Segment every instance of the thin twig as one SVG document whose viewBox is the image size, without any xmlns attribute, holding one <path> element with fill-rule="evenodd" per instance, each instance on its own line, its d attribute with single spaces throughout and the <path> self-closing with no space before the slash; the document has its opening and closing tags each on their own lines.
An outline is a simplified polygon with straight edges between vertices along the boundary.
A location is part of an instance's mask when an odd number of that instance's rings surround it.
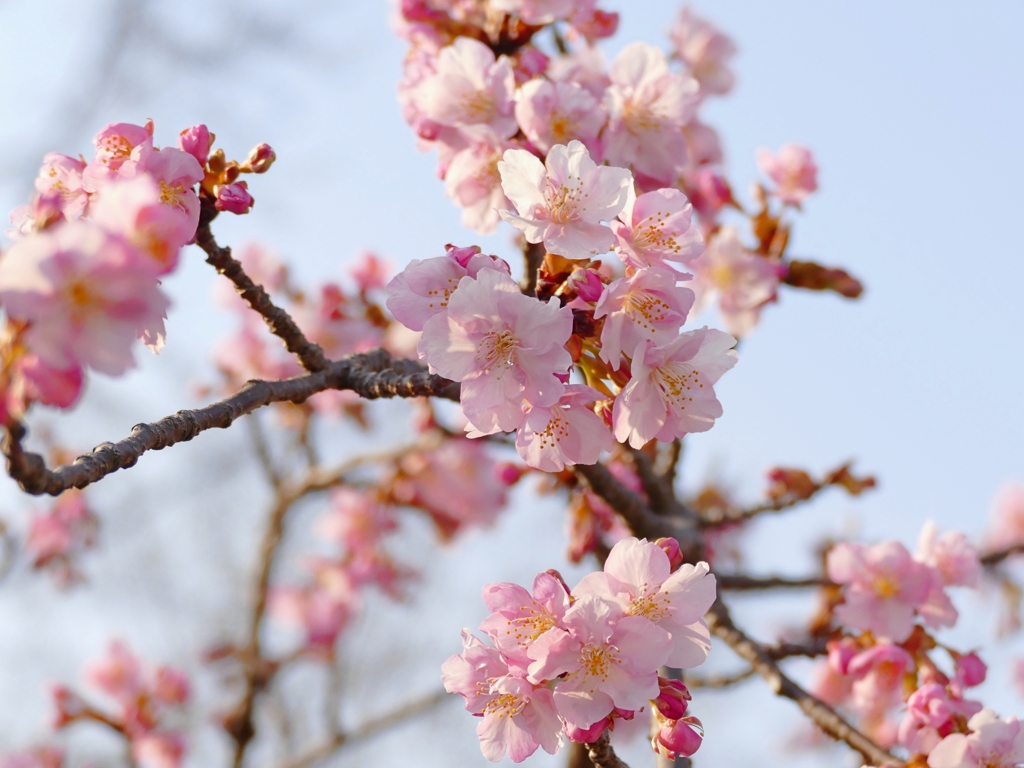
<svg viewBox="0 0 1024 768">
<path fill-rule="evenodd" d="M 1019 543 L 1000 550 L 996 550 L 985 554 L 980 557 L 980 561 L 983 566 L 995 566 L 1010 557 L 1019 554 L 1024 554 L 1024 543 Z"/>
<path fill-rule="evenodd" d="M 26 433 L 25 427 L 17 422 L 7 425 L 7 433 L 0 447 L 7 458 L 8 472 L 25 492 L 35 495 L 47 494 L 55 496 L 70 488 L 83 488 L 120 469 L 133 466 L 144 453 L 190 440 L 204 431 L 215 428 L 226 428 L 243 415 L 274 402 L 302 402 L 312 395 L 328 389 L 354 391 L 365 399 L 434 396 L 459 401 L 459 385 L 439 376 L 428 374 L 423 366 L 408 360 L 395 360 L 382 349 L 332 362 L 324 371 L 279 381 L 250 381 L 237 393 L 217 403 L 195 410 L 183 410 L 150 424 L 137 424 L 130 436 L 116 443 L 105 443 L 76 459 L 72 464 L 48 469 L 42 456 L 24 451 L 21 443 Z"/>
<path fill-rule="evenodd" d="M 312 372 L 325 370 L 330 365 L 321 347 L 307 339 L 292 317 L 284 310 L 274 304 L 266 290 L 247 275 L 239 262 L 232 257 L 230 248 L 218 245 L 209 226 L 218 213 L 212 200 L 204 196 L 201 202 L 201 214 L 195 242 L 207 255 L 207 262 L 232 282 L 238 292 L 251 308 L 263 317 L 272 333 L 281 338 L 288 350 L 297 356 L 306 370 Z"/>
<path fill-rule="evenodd" d="M 685 683 L 688 688 L 713 688 L 715 689 L 729 687 L 735 685 L 748 679 L 755 675 L 756 671 L 751 667 L 741 672 L 732 674 L 709 675 L 701 677 L 690 674 L 687 675 Z"/>
<path fill-rule="evenodd" d="M 700 514 L 700 526 L 705 527 L 713 527 L 744 522 L 764 514 L 782 512 L 809 501 L 829 485 L 820 485 L 803 497 L 795 498 L 787 498 L 777 501 L 767 502 L 747 508 L 730 508 L 726 507 L 707 510 Z"/>
<path fill-rule="evenodd" d="M 806 691 L 784 674 L 767 648 L 753 640 L 735 626 L 724 603 L 718 598 L 705 618 L 713 634 L 722 639 L 759 674 L 765 679 L 771 689 L 778 695 L 793 700 L 822 731 L 833 738 L 844 742 L 861 754 L 868 764 L 879 765 L 887 763 L 900 767 L 903 763 L 851 725 L 829 706 Z"/>
<path fill-rule="evenodd" d="M 329 740 L 294 760 L 286 764 L 285 768 L 308 768 L 329 757 L 341 747 L 368 739 L 389 728 L 418 715 L 426 712 L 452 697 L 443 690 L 423 698 L 409 703 L 385 715 L 371 719 L 357 728 L 347 732 L 336 732 Z"/>
<path fill-rule="evenodd" d="M 800 579 L 775 576 L 763 577 L 752 577 L 744 575 L 716 575 L 718 589 L 737 591 L 757 591 L 781 588 L 812 588 L 836 585 L 827 578 L 813 577 Z"/>
<path fill-rule="evenodd" d="M 265 473 L 273 488 L 277 489 L 281 484 L 281 475 L 271 455 L 269 446 L 261 423 L 258 414 L 252 412 L 246 420 L 249 426 L 254 451 Z"/>
</svg>

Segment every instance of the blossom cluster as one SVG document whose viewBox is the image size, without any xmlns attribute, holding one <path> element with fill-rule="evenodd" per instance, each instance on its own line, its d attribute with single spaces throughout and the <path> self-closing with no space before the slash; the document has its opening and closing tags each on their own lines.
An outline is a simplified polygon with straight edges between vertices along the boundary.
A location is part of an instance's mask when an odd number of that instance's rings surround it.
<svg viewBox="0 0 1024 768">
<path fill-rule="evenodd" d="M 0 416 L 5 421 L 22 416 L 32 402 L 68 408 L 80 397 L 86 369 L 117 376 L 134 366 L 133 345 L 137 338 L 157 353 L 164 345 L 166 313 L 171 303 L 160 287 L 160 279 L 175 269 L 181 248 L 194 239 L 200 219 L 200 193 L 209 197 L 217 209 L 243 213 L 253 204 L 238 173 L 265 171 L 273 160 L 273 151 L 266 145 L 256 148 L 245 164 L 225 161 L 223 151 L 210 152 L 214 137 L 203 124 L 181 132 L 177 147 L 155 147 L 153 122 L 142 125 L 119 123 L 106 126 L 94 138 L 95 152 L 91 161 L 58 153 L 47 154 L 36 180 L 37 196 L 11 214 L 13 246 L 4 253 L 0 268 L 0 302 L 8 320 L 0 335 Z"/>
<path fill-rule="evenodd" d="M 56 685 L 52 691 L 57 710 L 54 726 L 58 730 L 77 722 L 101 722 L 119 732 L 130 746 L 132 761 L 142 768 L 177 768 L 181 763 L 186 746 L 183 734 L 167 727 L 165 721 L 169 715 L 186 703 L 190 696 L 190 683 L 184 672 L 168 666 L 146 667 L 125 644 L 115 640 L 109 646 L 106 657 L 88 666 L 84 676 L 88 685 L 105 695 L 115 706 L 113 714 L 105 709 L 97 708 L 66 686 Z"/>
<path fill-rule="evenodd" d="M 33 514 L 24 543 L 24 548 L 31 558 L 33 567 L 49 571 L 60 586 L 67 587 L 84 579 L 76 564 L 77 557 L 83 552 L 94 547 L 99 521 L 87 503 L 84 492 L 73 490 L 64 493 L 55 500 L 50 510 Z"/>
<path fill-rule="evenodd" d="M 660 726 L 653 740 L 654 749 L 669 756 L 693 754 L 701 742 L 700 721 L 686 715 L 689 694 L 684 685 L 658 677 L 662 664 L 687 669 L 703 664 L 710 648 L 710 633 L 702 618 L 716 598 L 715 580 L 706 563 L 682 564 L 677 543 L 669 538 L 653 543 L 628 537 L 612 547 L 603 571 L 587 575 L 571 591 L 555 570 L 542 573 L 535 578 L 532 593 L 512 582 L 485 585 L 482 596 L 491 614 L 479 625 L 491 645 L 464 629 L 464 651 L 443 663 L 442 678 L 447 691 L 463 696 L 467 710 L 482 719 L 477 729 L 483 755 L 494 762 L 507 755 L 518 763 L 541 748 L 552 754 L 561 746 L 563 733 L 570 741 L 592 743 L 618 719 L 631 719 L 650 704 Z"/>
<path fill-rule="evenodd" d="M 987 667 L 975 652 L 959 652 L 937 641 L 930 631 L 953 626 L 959 616 L 946 591 L 950 587 L 978 587 L 982 571 L 978 551 L 962 533 L 951 531 L 939 535 L 934 523 L 925 524 L 914 556 L 900 542 L 890 541 L 870 546 L 847 543 L 838 544 L 828 553 L 827 564 L 829 578 L 842 586 L 842 601 L 833 611 L 846 630 L 829 643 L 828 662 L 821 668 L 815 693 L 833 704 L 850 706 L 861 718 L 863 727 L 884 747 L 902 747 L 918 765 L 926 761 L 931 768 L 963 768 L 985 765 L 1015 765 L 1024 757 L 1024 737 L 1015 718 L 1001 720 L 980 702 L 968 698 L 968 690 L 985 681 Z M 930 654 L 937 648 L 946 649 L 953 666 L 945 672 Z M 897 723 L 889 715 L 905 706 L 902 718 Z"/>
</svg>

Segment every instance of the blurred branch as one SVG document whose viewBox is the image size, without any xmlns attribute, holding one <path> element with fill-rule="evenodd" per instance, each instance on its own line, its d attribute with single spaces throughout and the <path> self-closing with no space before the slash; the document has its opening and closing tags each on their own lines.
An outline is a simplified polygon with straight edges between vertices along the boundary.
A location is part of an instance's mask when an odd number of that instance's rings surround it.
<svg viewBox="0 0 1024 768">
<path fill-rule="evenodd" d="M 704 677 L 687 674 L 685 683 L 688 688 L 711 688 L 716 689 L 721 688 L 730 687 L 746 680 L 754 676 L 757 672 L 751 667 L 741 672 L 732 674 L 709 675 Z"/>
<path fill-rule="evenodd" d="M 822 731 L 833 738 L 844 742 L 862 755 L 866 763 L 873 765 L 889 764 L 899 766 L 904 764 L 851 725 L 829 706 L 806 691 L 783 673 L 769 649 L 753 640 L 735 626 L 726 605 L 718 598 L 705 618 L 713 634 L 723 640 L 763 678 L 777 695 L 793 700 Z"/>
<path fill-rule="evenodd" d="M 829 579 L 812 577 L 800 579 L 774 576 L 757 578 L 743 575 L 716 575 L 718 588 L 723 590 L 742 591 L 756 591 L 781 588 L 810 588 L 835 585 Z"/>
<path fill-rule="evenodd" d="M 226 428 L 243 415 L 274 402 L 302 402 L 315 393 L 329 389 L 352 391 L 367 399 L 434 396 L 459 401 L 459 385 L 427 372 L 420 364 L 407 360 L 395 360 L 382 349 L 329 363 L 328 369 L 304 376 L 271 382 L 256 380 L 250 381 L 237 393 L 223 400 L 200 409 L 179 411 L 154 423 L 135 425 L 130 436 L 116 443 L 105 443 L 67 465 L 50 470 L 40 455 L 24 451 L 21 442 L 27 433 L 24 425 L 18 422 L 9 424 L 1 448 L 8 461 L 8 473 L 26 493 L 57 495 L 70 488 L 83 488 L 120 469 L 132 467 L 144 453 L 190 440 L 208 429 Z"/>
<path fill-rule="evenodd" d="M 695 520 L 695 513 L 687 508 L 678 501 L 673 490 L 671 480 L 660 474 L 656 470 L 654 460 L 641 450 L 630 448 L 629 452 L 632 462 L 650 502 L 651 511 L 661 515 L 672 515 Z"/>
<path fill-rule="evenodd" d="M 272 487 L 277 490 L 281 483 L 281 475 L 275 464 L 262 426 L 257 413 L 251 413 L 247 420 L 253 445 L 253 449 Z"/>
<path fill-rule="evenodd" d="M 351 731 L 335 733 L 329 740 L 294 760 L 285 764 L 285 768 L 308 768 L 326 759 L 342 747 L 371 738 L 381 732 L 398 725 L 437 706 L 451 697 L 446 692 L 440 691 L 431 695 L 409 703 L 387 714 L 370 720 Z"/>
<path fill-rule="evenodd" d="M 980 561 L 983 566 L 990 567 L 997 565 L 1008 558 L 1018 554 L 1024 554 L 1024 543 L 1019 543 L 1000 550 L 995 550 L 980 556 Z"/>
</svg>

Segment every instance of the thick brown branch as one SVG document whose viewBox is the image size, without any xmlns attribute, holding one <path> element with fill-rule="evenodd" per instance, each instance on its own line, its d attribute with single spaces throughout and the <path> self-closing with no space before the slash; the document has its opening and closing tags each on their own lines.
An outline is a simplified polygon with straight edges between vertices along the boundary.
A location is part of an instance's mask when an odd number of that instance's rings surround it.
<svg viewBox="0 0 1024 768">
<path fill-rule="evenodd" d="M 763 677 L 777 695 L 793 700 L 822 731 L 833 738 L 844 742 L 861 754 L 868 764 L 879 765 L 886 763 L 902 765 L 901 761 L 891 755 L 869 738 L 851 725 L 830 707 L 806 691 L 783 673 L 768 648 L 753 640 L 735 626 L 724 603 L 719 598 L 705 617 L 713 634 L 722 639 L 759 674 Z"/>
<path fill-rule="evenodd" d="M 610 743 L 609 731 L 605 730 L 599 738 L 594 742 L 587 745 L 589 758 L 595 767 L 599 768 L 628 768 L 628 765 L 619 758 L 614 751 Z"/>
<path fill-rule="evenodd" d="M 8 461 L 8 472 L 27 493 L 57 495 L 70 488 L 83 488 L 120 469 L 133 466 L 144 453 L 190 440 L 208 429 L 228 427 L 241 416 L 274 402 L 302 402 L 318 392 L 330 389 L 354 391 L 366 399 L 433 396 L 459 401 L 459 385 L 427 372 L 420 364 L 406 360 L 393 360 L 383 349 L 330 363 L 325 370 L 304 376 L 278 381 L 250 381 L 235 395 L 201 409 L 184 410 L 153 423 L 135 425 L 130 436 L 116 443 L 104 443 L 71 463 L 49 471 L 40 455 L 23 451 L 21 443 L 26 431 L 22 424 L 9 425 L 1 448 Z"/>
<path fill-rule="evenodd" d="M 654 540 L 661 537 L 672 537 L 677 540 L 687 561 L 694 562 L 703 559 L 703 543 L 699 532 L 691 521 L 675 516 L 657 515 L 643 503 L 642 499 L 622 485 L 603 464 L 576 465 L 574 469 L 577 475 L 585 480 L 591 489 L 621 515 L 636 536 Z"/>
<path fill-rule="evenodd" d="M 1000 550 L 996 550 L 985 554 L 980 557 L 980 561 L 983 566 L 995 566 L 1010 557 L 1019 554 L 1024 554 L 1024 543 L 1020 543 Z"/>
<path fill-rule="evenodd" d="M 523 247 L 524 263 L 524 275 L 520 285 L 522 292 L 528 296 L 536 296 L 538 275 L 546 253 L 543 243 L 532 244 L 527 242 Z"/>
<path fill-rule="evenodd" d="M 650 502 L 651 510 L 657 514 L 666 515 L 674 515 L 692 519 L 696 519 L 694 513 L 679 502 L 676 497 L 670 480 L 658 474 L 655 468 L 655 462 L 641 450 L 630 449 L 634 467 L 639 477 Z"/>
<path fill-rule="evenodd" d="M 810 588 L 826 586 L 834 586 L 833 582 L 825 578 L 807 578 L 799 579 L 773 576 L 759 578 L 742 575 L 716 575 L 718 589 L 737 591 L 756 591 L 780 588 Z"/>
<path fill-rule="evenodd" d="M 251 308 L 262 316 L 272 332 L 282 340 L 289 351 L 297 356 L 306 370 L 311 373 L 328 369 L 329 362 L 320 346 L 308 340 L 290 315 L 275 304 L 262 286 L 256 283 L 247 275 L 239 262 L 232 257 L 230 248 L 218 245 L 211 231 L 210 224 L 217 214 L 211 200 L 203 198 L 200 224 L 196 233 L 196 243 L 207 255 L 207 262 L 232 282 L 238 292 Z"/>
</svg>

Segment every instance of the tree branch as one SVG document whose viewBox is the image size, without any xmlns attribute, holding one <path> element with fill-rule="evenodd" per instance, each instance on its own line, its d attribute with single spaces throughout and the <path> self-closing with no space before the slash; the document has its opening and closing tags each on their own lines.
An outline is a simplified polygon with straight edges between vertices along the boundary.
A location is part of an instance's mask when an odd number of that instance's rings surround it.
<svg viewBox="0 0 1024 768">
<path fill-rule="evenodd" d="M 773 576 L 757 578 L 744 575 L 716 575 L 718 589 L 737 591 L 756 591 L 780 588 L 810 588 L 836 585 L 827 578 L 805 578 L 801 579 Z"/>
<path fill-rule="evenodd" d="M 7 458 L 8 473 L 26 493 L 57 495 L 70 488 L 83 488 L 120 469 L 133 466 L 144 453 L 190 440 L 208 429 L 228 427 L 241 416 L 274 402 L 302 402 L 312 395 L 328 389 L 354 391 L 365 399 L 433 396 L 459 401 L 459 385 L 439 376 L 429 374 L 420 364 L 407 360 L 394 360 L 382 349 L 329 363 L 326 369 L 312 374 L 279 381 L 250 381 L 237 393 L 221 401 L 197 410 L 183 410 L 150 424 L 137 424 L 130 436 L 116 443 L 103 443 L 92 451 L 77 458 L 73 463 L 50 470 L 40 455 L 24 451 L 21 442 L 27 432 L 23 424 L 7 424 L 7 433 L 0 448 Z"/>
<path fill-rule="evenodd" d="M 251 308 L 262 316 L 273 334 L 281 338 L 288 350 L 297 356 L 306 370 L 311 373 L 328 369 L 329 362 L 320 346 L 308 340 L 294 320 L 286 311 L 275 305 L 263 287 L 255 282 L 247 275 L 239 262 L 232 257 L 230 248 L 218 245 L 209 226 L 218 213 L 212 200 L 204 196 L 201 202 L 201 214 L 195 242 L 207 255 L 207 262 L 233 283 L 238 292 Z"/>
<path fill-rule="evenodd" d="M 593 765 L 599 768 L 629 768 L 627 764 L 618 757 L 611 746 L 609 731 L 605 730 L 599 738 L 594 742 L 587 745 L 588 754 Z"/>
<path fill-rule="evenodd" d="M 980 560 L 981 564 L 988 567 L 995 566 L 1010 557 L 1019 554 L 1024 554 L 1024 543 L 1019 543 L 1000 550 L 997 550 L 981 555 Z"/>
<path fill-rule="evenodd" d="M 521 291 L 528 296 L 536 296 L 538 274 L 546 253 L 543 243 L 532 244 L 526 242 L 523 247 L 524 263 L 524 275 L 520 284 Z"/>
<path fill-rule="evenodd" d="M 753 640 L 735 626 L 726 606 L 719 597 L 708 613 L 706 619 L 713 634 L 722 639 L 759 674 L 763 677 L 777 695 L 793 700 L 822 731 L 834 739 L 843 741 L 862 755 L 866 762 L 873 765 L 887 763 L 898 766 L 904 764 L 851 725 L 830 707 L 803 689 L 783 673 L 768 648 Z"/>
</svg>

